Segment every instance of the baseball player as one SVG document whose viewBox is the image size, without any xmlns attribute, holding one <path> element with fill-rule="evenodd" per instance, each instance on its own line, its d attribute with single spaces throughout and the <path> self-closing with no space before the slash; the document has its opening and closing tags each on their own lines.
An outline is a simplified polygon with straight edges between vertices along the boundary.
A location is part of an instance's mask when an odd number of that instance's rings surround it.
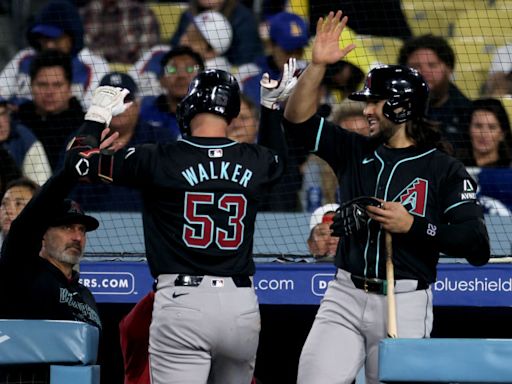
<svg viewBox="0 0 512 384">
<path fill-rule="evenodd" d="M 241 144 L 226 138 L 227 125 L 239 114 L 240 94 L 238 83 L 232 75 L 220 70 L 207 70 L 198 74 L 192 82 L 187 95 L 180 104 L 177 115 L 184 138 L 170 144 L 147 144 L 120 150 L 114 154 L 100 152 L 97 148 L 100 141 L 100 131 L 109 123 L 112 116 L 122 112 L 127 107 L 123 100 L 128 91 L 120 88 L 98 87 L 84 122 L 68 154 L 66 168 L 94 181 L 100 179 L 141 189 L 143 197 L 143 218 L 147 258 L 151 272 L 157 283 L 150 333 L 150 371 L 152 383 L 250 383 L 254 368 L 260 328 L 259 308 L 252 281 L 255 268 L 252 256 L 253 233 L 258 202 L 265 190 L 275 182 L 283 172 L 283 157 L 276 152 L 254 144 Z M 279 153 L 286 151 L 283 139 L 275 146 Z"/>
<path fill-rule="evenodd" d="M 341 201 L 345 202 L 335 217 L 333 225 L 334 234 L 342 236 L 335 258 L 337 269 L 336 277 L 330 283 L 302 351 L 298 371 L 298 383 L 351 383 L 361 366 L 365 365 L 366 383 L 378 383 L 378 342 L 386 337 L 387 319 L 386 295 L 387 289 L 384 240 L 386 231 L 392 234 L 398 331 L 398 338 L 428 338 L 432 328 L 432 296 L 430 285 L 436 279 L 436 266 L 441 252 L 456 257 L 464 257 L 473 265 L 484 265 L 490 257 L 490 245 L 481 209 L 476 200 L 476 185 L 460 162 L 443 152 L 437 128 L 424 119 L 429 91 L 427 84 L 417 71 L 404 66 L 381 66 L 370 71 L 362 91 L 351 94 L 350 99 L 366 101 L 364 113 L 370 124 L 370 138 L 347 131 L 315 115 L 316 106 L 315 97 L 327 64 L 340 60 L 353 49 L 353 45 L 339 48 L 339 37 L 348 19 L 339 10 L 318 21 L 311 63 L 300 78 L 286 105 L 284 126 L 288 134 L 298 137 L 306 147 L 328 162 L 337 175 L 341 190 Z M 364 200 L 350 200 L 368 195 Z"/>
</svg>

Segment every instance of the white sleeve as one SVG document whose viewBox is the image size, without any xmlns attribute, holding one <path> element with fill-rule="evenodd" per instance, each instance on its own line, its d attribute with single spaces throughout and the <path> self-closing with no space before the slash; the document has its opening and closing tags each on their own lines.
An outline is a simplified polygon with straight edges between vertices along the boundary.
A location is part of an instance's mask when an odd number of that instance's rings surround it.
<svg viewBox="0 0 512 384">
<path fill-rule="evenodd" d="M 91 74 L 91 78 L 89 83 L 86 89 L 83 89 L 83 94 L 80 99 L 84 108 L 87 109 L 91 104 L 93 92 L 98 86 L 103 76 L 104 76 L 110 72 L 109 64 L 103 57 L 93 53 L 87 48 L 85 48 L 80 51 L 79 56 L 80 61 L 88 67 L 90 68 Z"/>
<path fill-rule="evenodd" d="M 25 176 L 33 180 L 39 184 L 39 185 L 43 185 L 47 180 L 51 176 L 52 172 L 46 153 L 42 144 L 40 141 L 35 141 L 25 155 L 22 166 L 22 171 Z"/>
<path fill-rule="evenodd" d="M 489 74 L 493 74 L 497 72 L 504 72 L 508 73 L 512 71 L 512 43 L 498 48 L 492 57 L 492 61 L 489 68 Z"/>
<path fill-rule="evenodd" d="M 157 96 L 166 92 L 160 85 L 159 75 L 151 71 L 147 70 L 148 63 L 150 62 L 154 55 L 165 53 L 170 49 L 169 45 L 164 45 L 160 44 L 154 46 L 150 49 L 144 52 L 133 66 L 131 66 L 127 73 L 133 78 L 137 85 L 140 97 L 149 96 Z"/>
<path fill-rule="evenodd" d="M 28 56 L 36 54 L 32 48 L 27 48 L 20 51 L 9 61 L 0 74 L 0 96 L 6 99 L 13 97 L 22 97 L 31 99 L 30 86 L 30 82 L 28 74 L 23 73 L 19 73 L 19 67 L 22 60 Z"/>
</svg>

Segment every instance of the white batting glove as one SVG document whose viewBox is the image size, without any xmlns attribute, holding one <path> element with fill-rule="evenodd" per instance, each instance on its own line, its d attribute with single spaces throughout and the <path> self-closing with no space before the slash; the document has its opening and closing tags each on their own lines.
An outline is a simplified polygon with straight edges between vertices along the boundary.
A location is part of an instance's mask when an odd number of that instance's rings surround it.
<svg viewBox="0 0 512 384">
<path fill-rule="evenodd" d="M 129 93 L 129 90 L 123 88 L 108 86 L 99 86 L 94 92 L 92 99 L 92 103 L 85 116 L 85 120 L 95 121 L 109 125 L 113 116 L 116 116 L 124 112 L 132 103 L 124 103 L 125 96 Z"/>
<path fill-rule="evenodd" d="M 260 102 L 262 106 L 271 109 L 280 109 L 280 103 L 287 99 L 296 85 L 298 80 L 296 74 L 297 64 L 295 58 L 291 58 L 284 65 L 282 77 L 280 81 L 271 79 L 268 73 L 263 74 L 262 78 L 260 81 Z"/>
</svg>

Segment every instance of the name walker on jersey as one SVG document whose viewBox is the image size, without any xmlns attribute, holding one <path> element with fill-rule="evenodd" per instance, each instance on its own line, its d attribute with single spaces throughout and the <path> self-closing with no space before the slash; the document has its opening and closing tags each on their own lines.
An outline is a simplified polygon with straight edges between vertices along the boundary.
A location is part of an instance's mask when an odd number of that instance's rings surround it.
<svg viewBox="0 0 512 384">
<path fill-rule="evenodd" d="M 190 167 L 181 172 L 183 176 L 190 185 L 193 186 L 206 181 L 215 180 L 225 180 L 237 183 L 246 188 L 253 175 L 252 171 L 244 167 L 240 164 L 227 161 L 213 162 L 215 161 L 210 161 L 204 165 L 200 163 L 195 166 Z"/>
</svg>

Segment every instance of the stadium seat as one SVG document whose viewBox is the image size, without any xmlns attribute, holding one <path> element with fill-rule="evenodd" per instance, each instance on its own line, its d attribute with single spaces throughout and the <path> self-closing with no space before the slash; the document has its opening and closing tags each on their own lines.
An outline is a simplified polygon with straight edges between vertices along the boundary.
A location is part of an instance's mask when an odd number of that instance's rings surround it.
<svg viewBox="0 0 512 384">
<path fill-rule="evenodd" d="M 297 14 L 305 18 L 306 20 L 309 19 L 309 1 L 307 0 L 291 0 L 287 2 L 287 4 L 286 11 Z"/>
<path fill-rule="evenodd" d="M 386 37 L 367 35 L 358 35 L 357 38 L 356 44 L 359 44 L 374 57 L 378 59 L 380 62 L 388 64 L 396 64 L 399 52 L 399 51 L 403 44 L 403 40 L 396 38 Z"/>
<path fill-rule="evenodd" d="M 361 42 L 359 36 L 348 27 L 343 30 L 340 40 L 340 47 L 353 43 L 356 45 L 356 48 L 346 56 L 343 60 L 347 61 L 359 67 L 365 74 L 374 67 L 379 64 L 386 64 L 379 57 L 375 56 L 371 50 Z M 304 59 L 310 61 L 311 59 L 313 38 L 311 38 L 309 43 L 305 50 Z"/>
<path fill-rule="evenodd" d="M 170 40 L 175 31 L 181 15 L 183 11 L 187 8 L 187 2 L 181 3 L 148 3 L 149 7 L 153 10 L 159 22 L 160 26 L 160 37 L 162 42 L 166 42 Z"/>
<path fill-rule="evenodd" d="M 462 383 L 510 383 L 512 376 L 512 366 L 509 361 L 512 353 L 512 340 L 504 339 L 385 339 L 380 342 L 379 349 L 379 381 L 390 383 L 395 382 L 436 382 L 449 383 L 453 382 Z"/>
<path fill-rule="evenodd" d="M 490 43 L 488 39 L 482 36 L 469 36 L 465 37 L 458 37 L 449 39 L 449 43 L 455 52 L 456 58 L 456 63 L 454 73 L 454 82 L 463 92 L 468 97 L 472 99 L 479 97 L 483 86 L 487 78 L 489 67 L 492 59 L 492 55 L 497 46 Z"/>
<path fill-rule="evenodd" d="M 494 8 L 489 8 L 481 10 L 470 10 L 458 16 L 454 24 L 453 38 L 472 37 L 482 37 L 487 44 L 494 46 L 500 46 L 512 40 L 512 24 L 510 20 L 512 20 L 512 2 L 508 6 L 504 4 L 502 9 Z"/>
<path fill-rule="evenodd" d="M 500 97 L 499 98 L 503 104 L 506 110 L 510 121 L 512 121 L 512 95 L 508 95 Z"/>
<path fill-rule="evenodd" d="M 432 34 L 445 37 L 451 37 L 455 20 L 458 14 L 474 7 L 474 1 L 457 0 L 444 2 L 421 0 L 402 0 L 402 9 L 414 36 L 426 34 Z"/>
</svg>

